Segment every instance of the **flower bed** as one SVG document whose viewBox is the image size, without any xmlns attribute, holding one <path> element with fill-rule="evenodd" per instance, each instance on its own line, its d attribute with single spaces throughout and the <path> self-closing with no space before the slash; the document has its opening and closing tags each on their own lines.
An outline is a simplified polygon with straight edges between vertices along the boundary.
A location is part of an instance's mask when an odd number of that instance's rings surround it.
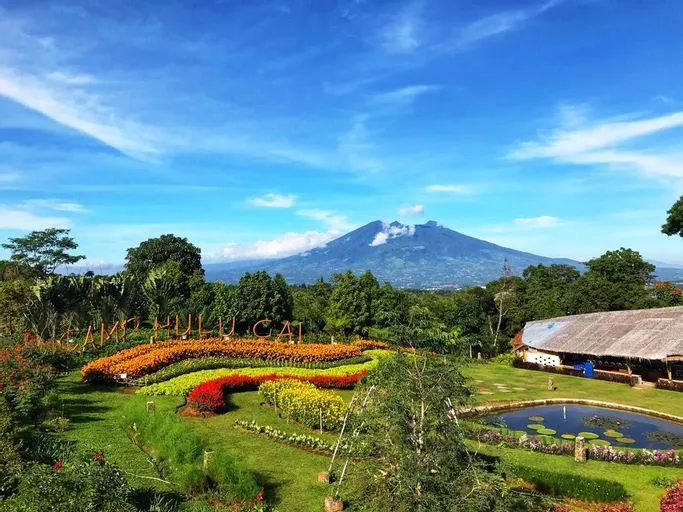
<svg viewBox="0 0 683 512">
<path fill-rule="evenodd" d="M 657 380 L 656 387 L 662 389 L 674 391 L 683 392 L 683 381 L 679 380 L 670 380 L 661 378 Z"/>
<path fill-rule="evenodd" d="M 667 490 L 660 502 L 660 512 L 679 512 L 683 511 L 683 480 L 680 480 L 672 487 Z"/>
<path fill-rule="evenodd" d="M 280 378 L 317 376 L 322 377 L 337 377 L 354 374 L 365 370 L 369 370 L 378 364 L 376 359 L 359 365 L 347 365 L 325 370 L 314 370 L 294 368 L 265 368 L 223 369 L 207 370 L 187 374 L 162 382 L 140 388 L 136 393 L 144 395 L 173 396 L 182 396 L 188 394 L 193 388 L 206 381 L 226 376 L 239 374 L 254 377 L 271 374 L 276 374 Z"/>
<path fill-rule="evenodd" d="M 364 355 L 351 358 L 326 362 L 306 362 L 302 363 L 289 361 L 283 361 L 263 360 L 250 358 L 246 359 L 240 359 L 221 357 L 209 357 L 184 360 L 165 367 L 158 371 L 140 378 L 135 384 L 144 386 L 166 381 L 179 376 L 198 371 L 225 368 L 302 368 L 314 370 L 322 370 L 351 365 L 359 365 L 371 361 L 371 357 Z"/>
<path fill-rule="evenodd" d="M 188 396 L 188 404 L 201 411 L 210 412 L 219 412 L 226 407 L 225 394 L 229 392 L 255 390 L 264 382 L 277 380 L 283 378 L 274 373 L 254 377 L 250 376 L 237 374 L 210 380 L 200 384 L 191 391 Z M 352 389 L 360 379 L 366 375 L 368 371 L 362 371 L 355 374 L 336 376 L 319 375 L 305 376 L 291 376 L 287 379 L 311 383 L 318 387 L 345 389 Z"/>
<path fill-rule="evenodd" d="M 300 434 L 293 434 L 281 431 L 267 425 L 265 426 L 260 425 L 254 421 L 249 422 L 245 421 L 236 421 L 236 427 L 246 431 L 256 433 L 278 441 L 296 446 L 323 452 L 333 452 L 335 447 L 335 443 L 330 443 L 322 439 L 312 436 Z M 349 448 L 345 444 L 339 447 L 344 452 Z"/>
<path fill-rule="evenodd" d="M 126 374 L 130 378 L 138 378 L 180 361 L 192 358 L 209 357 L 247 358 L 268 361 L 309 363 L 314 362 L 335 361 L 361 356 L 360 348 L 349 345 L 328 345 L 318 344 L 296 345 L 274 342 L 235 340 L 228 342 L 214 339 L 208 340 L 174 341 L 135 347 L 121 351 L 112 356 L 98 359 L 82 367 L 83 379 L 87 381 L 98 381 L 113 382 L 121 374 Z"/>
<path fill-rule="evenodd" d="M 329 430 L 335 430 L 341 426 L 347 406 L 342 397 L 334 393 L 316 388 L 312 383 L 293 380 L 277 380 L 264 382 L 259 388 L 260 395 L 264 398 L 265 402 L 276 407 L 283 416 L 311 427 Z"/>
<path fill-rule="evenodd" d="M 484 443 L 502 445 L 513 448 L 521 448 L 542 453 L 558 455 L 574 455 L 574 443 L 566 442 L 558 442 L 554 439 L 550 438 L 546 440 L 524 435 L 518 436 L 511 433 L 492 430 L 469 428 L 467 434 Z M 601 446 L 590 444 L 587 447 L 589 459 L 628 464 L 636 464 L 679 467 L 683 467 L 683 457 L 674 450 L 617 450 L 610 446 Z"/>
</svg>

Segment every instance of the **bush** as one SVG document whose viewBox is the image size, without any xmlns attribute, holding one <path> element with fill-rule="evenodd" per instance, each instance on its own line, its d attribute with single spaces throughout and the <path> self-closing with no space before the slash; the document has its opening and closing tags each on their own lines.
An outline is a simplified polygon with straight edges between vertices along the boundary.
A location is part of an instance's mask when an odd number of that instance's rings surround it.
<svg viewBox="0 0 683 512">
<path fill-rule="evenodd" d="M 240 358 L 296 362 L 300 363 L 334 361 L 360 356 L 361 352 L 359 348 L 351 345 L 326 345 L 322 344 L 298 345 L 277 342 L 234 340 L 229 341 L 212 340 L 171 341 L 154 344 L 149 344 L 123 350 L 111 356 L 95 360 L 82 368 L 83 380 L 92 381 L 115 382 L 120 374 L 127 374 L 129 378 L 138 378 L 180 361 L 193 358 L 217 356 L 231 358 Z"/>
<path fill-rule="evenodd" d="M 17 495 L 6 502 L 6 511 L 13 512 L 118 512 L 135 510 L 129 502 L 129 488 L 125 477 L 118 467 L 106 461 L 101 453 L 76 455 L 73 460 L 55 461 L 53 465 L 33 464 L 24 472 Z"/>
<path fill-rule="evenodd" d="M 659 378 L 656 384 L 656 388 L 674 391 L 683 392 L 683 381 L 677 380 L 671 380 Z"/>
<path fill-rule="evenodd" d="M 138 407 L 126 410 L 124 428 L 130 439 L 141 448 L 154 453 L 157 470 L 176 485 L 184 493 L 194 496 L 210 491 L 218 493 L 221 500 L 240 501 L 254 499 L 259 491 L 255 476 L 242 467 L 237 460 L 226 453 L 215 451 L 211 456 L 207 472 L 202 470 L 204 451 L 208 449 L 207 441 L 177 416 L 159 413 L 150 414 Z"/>
<path fill-rule="evenodd" d="M 660 512 L 683 512 L 683 480 L 680 480 L 678 483 L 666 491 L 660 502 Z"/>
<path fill-rule="evenodd" d="M 206 370 L 225 368 L 299 368 L 324 370 L 346 365 L 358 365 L 371 361 L 371 357 L 364 355 L 356 357 L 328 362 L 303 362 L 279 361 L 255 359 L 241 359 L 217 357 L 190 359 L 175 363 L 140 379 L 137 383 L 147 385 L 165 381 L 189 373 Z"/>
<path fill-rule="evenodd" d="M 219 412 L 226 407 L 225 395 L 230 392 L 256 390 L 261 383 L 283 378 L 275 373 L 253 377 L 238 374 L 210 380 L 200 384 L 191 391 L 188 396 L 188 404 L 201 411 L 210 412 Z M 309 382 L 318 387 L 345 389 L 351 389 L 367 372 L 363 371 L 352 375 L 332 376 L 293 376 L 285 378 L 305 382 Z"/>
<path fill-rule="evenodd" d="M 629 504 L 625 503 L 616 503 L 618 504 L 603 505 L 599 510 L 599 512 L 635 512 Z"/>
<path fill-rule="evenodd" d="M 622 501 L 628 497 L 626 490 L 620 483 L 609 480 L 582 476 L 577 474 L 563 473 L 514 464 L 507 467 L 510 473 L 525 481 L 533 484 L 538 491 L 557 497 L 568 498 L 575 498 L 580 500 L 602 502 Z"/>
<path fill-rule="evenodd" d="M 50 389 L 54 380 L 54 374 L 51 368 L 25 359 L 19 352 L 9 351 L 0 353 L 0 395 L 4 400 L 7 407 L 7 413 L 18 423 L 30 424 L 44 414 L 42 400 Z"/>
<path fill-rule="evenodd" d="M 332 392 L 319 390 L 311 383 L 292 380 L 276 380 L 267 382 L 260 386 L 259 392 L 266 402 L 277 407 L 285 417 L 312 427 L 319 427 L 329 430 L 335 430 L 341 426 L 347 406 L 342 397 Z"/>
</svg>

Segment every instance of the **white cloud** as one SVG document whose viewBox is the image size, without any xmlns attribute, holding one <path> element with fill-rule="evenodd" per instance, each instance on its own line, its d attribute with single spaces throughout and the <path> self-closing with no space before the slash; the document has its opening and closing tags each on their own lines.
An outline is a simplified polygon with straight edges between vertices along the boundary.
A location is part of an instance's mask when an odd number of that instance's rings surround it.
<svg viewBox="0 0 683 512">
<path fill-rule="evenodd" d="M 539 217 L 521 218 L 515 218 L 514 223 L 515 225 L 527 228 L 540 229 L 555 227 L 561 224 L 561 220 L 557 217 L 549 216 L 537 216 Z"/>
<path fill-rule="evenodd" d="M 52 227 L 59 228 L 69 228 L 71 225 L 69 218 L 60 217 L 40 216 L 20 208 L 4 206 L 0 204 L 0 230 L 10 230 L 27 231 L 38 230 Z"/>
<path fill-rule="evenodd" d="M 414 85 L 393 90 L 375 95 L 372 99 L 372 103 L 383 105 L 402 106 L 412 104 L 416 98 L 427 93 L 438 91 L 441 87 L 437 85 Z"/>
<path fill-rule="evenodd" d="M 2 172 L 0 175 L 0 184 L 12 184 L 20 181 L 21 177 L 20 173 L 16 172 Z"/>
<path fill-rule="evenodd" d="M 434 184 L 426 187 L 425 189 L 427 192 L 438 193 L 443 193 L 457 195 L 469 195 L 474 193 L 474 189 L 470 185 L 454 184 Z"/>
<path fill-rule="evenodd" d="M 403 217 L 410 216 L 419 215 L 423 214 L 425 209 L 424 205 L 420 204 L 416 204 L 409 206 L 403 207 L 398 209 L 399 216 Z"/>
<path fill-rule="evenodd" d="M 348 221 L 347 217 L 335 211 L 316 209 L 303 209 L 296 212 L 297 215 L 319 221 L 325 224 L 330 230 L 338 233 L 349 229 L 352 227 Z"/>
<path fill-rule="evenodd" d="M 415 233 L 415 225 L 408 226 L 404 225 L 393 225 L 384 223 L 382 230 L 377 233 L 369 245 L 372 247 L 382 245 L 388 242 L 388 240 L 405 236 L 413 236 Z"/>
<path fill-rule="evenodd" d="M 82 213 L 87 211 L 83 205 L 79 203 L 63 201 L 58 199 L 30 199 L 22 202 L 20 206 L 30 209 L 42 209 L 78 213 Z"/>
<path fill-rule="evenodd" d="M 571 123 L 563 122 L 549 133 L 541 133 L 537 140 L 523 142 L 507 154 L 508 158 L 518 160 L 546 159 L 560 163 L 584 165 L 599 165 L 614 169 L 635 171 L 650 177 L 667 178 L 683 178 L 683 148 L 679 147 L 661 149 L 661 145 L 651 144 L 648 150 L 624 148 L 626 143 L 649 137 L 665 131 L 683 127 L 683 112 L 675 112 L 661 116 L 621 121 L 608 120 L 604 121 L 588 121 L 580 114 L 567 116 L 572 110 L 565 108 L 561 115 L 562 120 L 570 119 Z"/>
<path fill-rule="evenodd" d="M 421 45 L 418 34 L 421 23 L 419 4 L 414 4 L 409 6 L 393 18 L 388 24 L 384 26 L 380 33 L 380 40 L 383 48 L 390 53 L 410 53 L 416 51 Z"/>
<path fill-rule="evenodd" d="M 268 240 L 257 241 L 252 244 L 229 244 L 223 248 L 222 258 L 232 261 L 254 259 L 261 259 L 280 258 L 304 252 L 324 245 L 328 242 L 338 237 L 340 234 L 332 231 L 323 232 L 309 231 L 304 233 L 288 232 L 274 239 Z"/>
<path fill-rule="evenodd" d="M 69 85 L 84 85 L 91 84 L 96 82 L 96 80 L 93 76 L 85 74 L 74 74 L 62 71 L 55 71 L 47 74 L 47 78 L 53 81 Z"/>
<path fill-rule="evenodd" d="M 385 167 L 383 162 L 373 154 L 375 147 L 370 141 L 370 135 L 367 126 L 367 122 L 368 116 L 362 115 L 356 117 L 353 121 L 351 128 L 342 134 L 339 138 L 338 149 L 341 155 L 353 170 L 372 173 L 383 171 Z"/>
<path fill-rule="evenodd" d="M 256 206 L 271 208 L 291 208 L 295 203 L 295 195 L 281 195 L 273 193 L 269 193 L 264 196 L 255 198 L 249 200 L 250 203 Z"/>
</svg>

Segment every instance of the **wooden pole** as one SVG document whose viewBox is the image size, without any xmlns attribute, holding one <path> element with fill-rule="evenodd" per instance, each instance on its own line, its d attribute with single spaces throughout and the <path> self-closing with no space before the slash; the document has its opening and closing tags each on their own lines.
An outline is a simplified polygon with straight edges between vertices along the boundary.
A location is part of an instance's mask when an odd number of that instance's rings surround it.
<svg viewBox="0 0 683 512">
<path fill-rule="evenodd" d="M 176 315 L 175 320 L 175 334 L 176 338 L 179 338 L 180 336 L 179 323 L 179 317 L 180 316 Z"/>
<path fill-rule="evenodd" d="M 105 327 L 104 323 L 101 323 L 100 336 L 100 347 L 102 347 L 104 343 L 105 333 Z"/>
<path fill-rule="evenodd" d="M 167 330 L 167 338 L 170 338 L 171 332 L 170 316 L 167 316 L 166 328 Z"/>
<path fill-rule="evenodd" d="M 219 317 L 218 322 L 219 327 L 218 330 L 218 338 L 221 339 L 223 338 L 223 330 L 222 321 L 222 317 Z"/>
</svg>

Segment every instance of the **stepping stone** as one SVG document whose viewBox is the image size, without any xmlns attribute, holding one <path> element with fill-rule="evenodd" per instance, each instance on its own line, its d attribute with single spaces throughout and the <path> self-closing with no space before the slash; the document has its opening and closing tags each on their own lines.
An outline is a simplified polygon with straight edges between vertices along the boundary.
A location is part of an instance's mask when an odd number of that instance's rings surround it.
<svg viewBox="0 0 683 512">
<path fill-rule="evenodd" d="M 479 393 L 483 395 L 492 395 L 495 393 L 488 391 L 480 391 Z"/>
<path fill-rule="evenodd" d="M 502 393 L 507 393 L 512 392 L 508 389 L 499 389 L 498 391 Z"/>
<path fill-rule="evenodd" d="M 503 386 L 503 387 L 507 386 L 506 384 L 502 383 L 494 383 L 495 386 Z"/>
<path fill-rule="evenodd" d="M 513 388 L 514 390 L 519 391 L 525 391 L 526 389 L 527 388 L 520 387 L 517 387 Z"/>
<path fill-rule="evenodd" d="M 482 383 L 485 381 L 481 380 L 474 380 L 475 383 Z"/>
</svg>

